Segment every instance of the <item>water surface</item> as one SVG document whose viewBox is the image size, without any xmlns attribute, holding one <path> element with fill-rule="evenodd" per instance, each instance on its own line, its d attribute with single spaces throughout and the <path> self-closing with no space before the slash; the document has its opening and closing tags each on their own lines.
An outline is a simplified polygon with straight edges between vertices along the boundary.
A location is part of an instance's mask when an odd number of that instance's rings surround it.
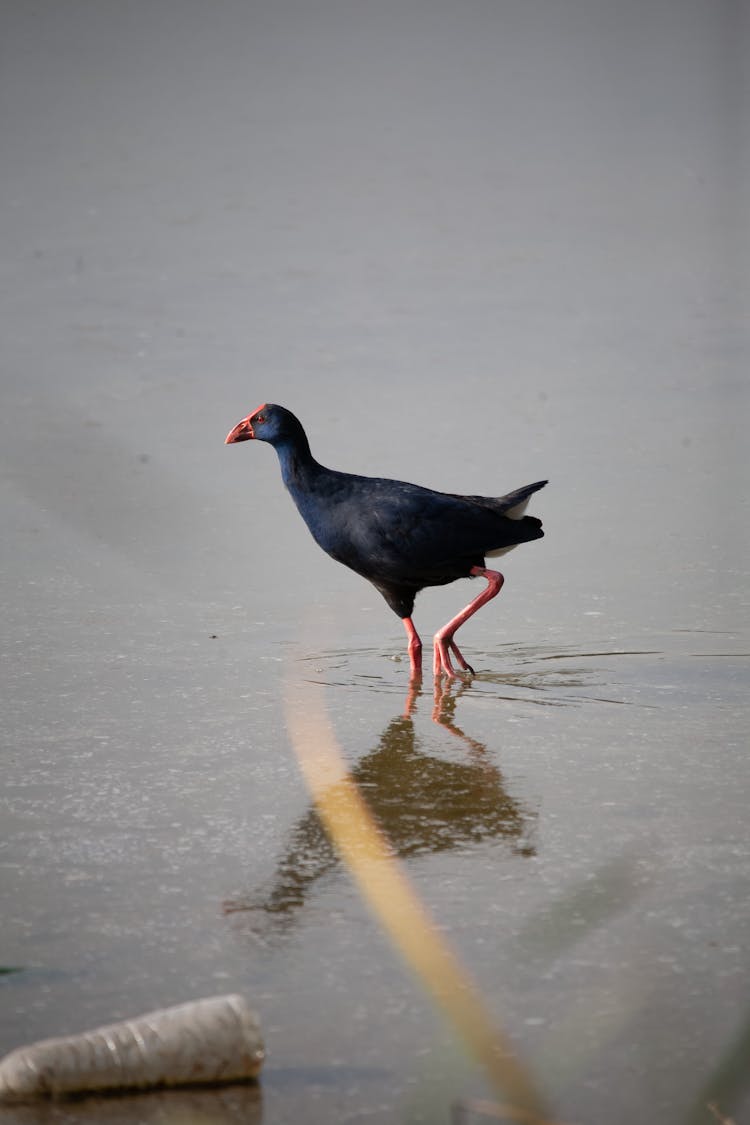
<svg viewBox="0 0 750 1125">
<path fill-rule="evenodd" d="M 38 2 L 6 9 L 2 30 L 3 178 L 2 561 L 4 689 L 0 961 L 0 1050 L 203 995 L 239 989 L 258 1006 L 270 1051 L 260 1088 L 0 1111 L 0 1123 L 83 1121 L 448 1122 L 459 1102 L 473 1123 L 487 1084 L 372 917 L 321 826 L 287 735 L 287 700 L 322 699 L 347 764 L 409 878 L 561 1121 L 695 1123 L 750 1113 L 746 1076 L 750 863 L 747 827 L 748 628 L 747 315 L 747 21 L 741 5 L 573 3 L 563 5 L 248 3 L 134 5 Z M 324 464 L 458 491 L 496 493 L 549 476 L 534 505 L 547 537 L 504 558 L 505 589 L 461 634 L 475 679 L 410 690 L 402 627 L 372 588 L 319 553 L 283 491 L 272 449 L 221 444 L 229 427 L 265 399 L 294 408 Z M 478 589 L 466 582 L 421 594 L 414 619 L 426 638 Z"/>
</svg>

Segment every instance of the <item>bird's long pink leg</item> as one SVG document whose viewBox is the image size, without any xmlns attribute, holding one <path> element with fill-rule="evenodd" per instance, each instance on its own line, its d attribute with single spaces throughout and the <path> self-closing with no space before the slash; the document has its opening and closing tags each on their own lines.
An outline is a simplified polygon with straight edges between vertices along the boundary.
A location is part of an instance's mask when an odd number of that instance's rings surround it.
<svg viewBox="0 0 750 1125">
<path fill-rule="evenodd" d="M 408 642 L 408 650 L 410 661 L 410 676 L 412 679 L 421 678 L 422 672 L 422 642 L 410 617 L 403 619 L 404 626 L 407 634 Z"/>
<path fill-rule="evenodd" d="M 456 673 L 451 661 L 450 653 L 453 653 L 464 671 L 473 671 L 463 657 L 453 639 L 455 632 L 476 612 L 499 593 L 504 581 L 503 574 L 481 567 L 473 567 L 470 572 L 471 576 L 481 576 L 487 578 L 488 586 L 458 614 L 436 633 L 434 639 L 434 673 L 437 677 L 443 672 L 449 676 L 454 677 Z"/>
</svg>

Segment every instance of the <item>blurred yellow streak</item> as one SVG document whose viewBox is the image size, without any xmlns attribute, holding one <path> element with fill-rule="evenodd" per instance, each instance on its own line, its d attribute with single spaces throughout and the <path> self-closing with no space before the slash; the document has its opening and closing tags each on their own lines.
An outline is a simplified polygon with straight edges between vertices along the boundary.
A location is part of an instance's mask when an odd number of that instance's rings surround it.
<svg viewBox="0 0 750 1125">
<path fill-rule="evenodd" d="M 506 1035 L 494 1026 L 477 989 L 440 933 L 409 883 L 402 868 L 349 775 L 324 707 L 321 690 L 308 685 L 292 699 L 292 687 L 287 687 L 286 718 L 291 741 L 320 816 L 330 836 L 368 904 L 407 963 L 414 969 L 486 1073 L 496 1093 L 514 1104 L 503 1107 L 508 1118 L 531 1125 L 544 1125 L 545 1117 L 541 1099 Z"/>
</svg>

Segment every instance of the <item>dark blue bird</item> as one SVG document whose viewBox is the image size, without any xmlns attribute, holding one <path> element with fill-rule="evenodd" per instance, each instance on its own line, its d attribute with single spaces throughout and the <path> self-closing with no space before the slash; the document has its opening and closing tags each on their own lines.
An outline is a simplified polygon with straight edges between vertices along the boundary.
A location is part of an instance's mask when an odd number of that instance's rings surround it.
<svg viewBox="0 0 750 1125">
<path fill-rule="evenodd" d="M 540 480 L 497 498 L 443 493 L 405 482 L 350 474 L 325 468 L 313 458 L 303 426 L 289 410 L 275 404 L 264 404 L 241 421 L 227 434 L 226 445 L 253 439 L 269 442 L 278 454 L 283 481 L 316 542 L 329 555 L 372 582 L 403 622 L 407 633 L 412 678 L 421 674 L 422 643 L 411 619 L 416 595 L 424 587 L 448 584 L 460 578 L 483 576 L 489 585 L 434 636 L 434 673 L 455 676 L 451 652 L 463 670 L 474 674 L 453 640 L 456 630 L 483 605 L 498 594 L 504 582 L 501 573 L 485 568 L 485 558 L 502 554 L 519 544 L 543 537 L 540 520 L 523 514 L 530 496 L 548 482 Z"/>
</svg>

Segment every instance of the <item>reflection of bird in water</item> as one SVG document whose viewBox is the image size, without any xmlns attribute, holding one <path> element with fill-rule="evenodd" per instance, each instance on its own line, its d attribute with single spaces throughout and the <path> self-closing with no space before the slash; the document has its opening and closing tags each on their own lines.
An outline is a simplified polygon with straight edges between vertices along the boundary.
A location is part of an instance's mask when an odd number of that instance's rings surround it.
<svg viewBox="0 0 750 1125">
<path fill-rule="evenodd" d="M 441 725 L 465 743 L 473 755 L 483 756 L 486 752 L 486 747 L 480 742 L 465 734 L 457 725 L 455 715 L 457 702 L 467 689 L 468 685 L 464 682 L 447 686 L 441 678 L 435 677 L 433 687 L 433 707 L 432 720 Z M 410 718 L 413 714 L 422 691 L 421 680 L 411 679 L 404 712 L 404 718 Z"/>
<path fill-rule="evenodd" d="M 376 748 L 355 766 L 350 774 L 396 855 L 403 858 L 446 851 L 497 839 L 505 840 L 514 854 L 524 856 L 535 854 L 528 842 L 530 813 L 506 791 L 500 770 L 487 761 L 485 747 L 464 735 L 455 724 L 452 712 L 458 695 L 446 691 L 432 716 L 470 745 L 472 761 L 456 762 L 435 758 L 419 750 L 411 716 L 418 694 L 410 693 L 406 715 L 392 719 L 384 731 Z M 282 930 L 292 923 L 295 912 L 302 908 L 316 884 L 340 863 L 314 806 L 293 827 L 288 845 L 269 884 L 224 904 L 225 913 L 252 911 L 261 930 L 272 918 Z"/>
</svg>

